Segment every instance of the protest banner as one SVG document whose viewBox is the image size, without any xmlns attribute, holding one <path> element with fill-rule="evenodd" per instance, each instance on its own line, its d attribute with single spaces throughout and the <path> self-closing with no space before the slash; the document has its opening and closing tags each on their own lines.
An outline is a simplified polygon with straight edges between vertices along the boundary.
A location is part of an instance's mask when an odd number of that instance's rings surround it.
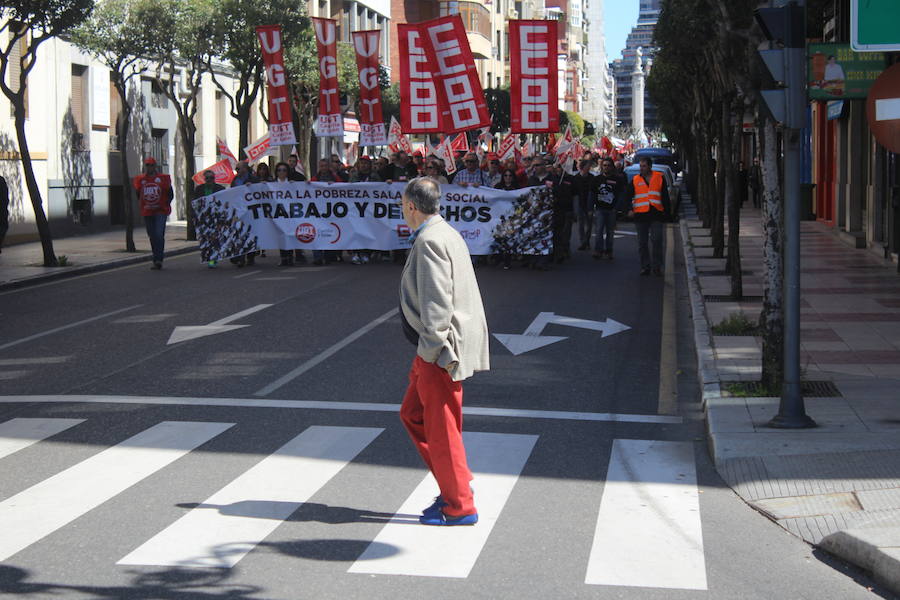
<svg viewBox="0 0 900 600">
<path fill-rule="evenodd" d="M 257 26 L 256 30 L 262 51 L 262 56 L 265 69 L 267 86 L 267 95 L 269 102 L 269 130 L 271 144 L 275 146 L 282 145 L 291 145 L 296 143 L 292 117 L 291 106 L 289 99 L 286 74 L 284 68 L 282 34 L 280 25 Z"/>
<path fill-rule="evenodd" d="M 425 50 L 420 24 L 398 24 L 398 38 L 400 62 L 400 74 L 401 120 L 403 124 L 403 131 L 407 133 L 438 133 L 442 131 L 440 98 L 432 74 L 431 59 Z"/>
<path fill-rule="evenodd" d="M 352 32 L 353 45 L 356 53 L 360 91 L 358 117 L 360 124 L 360 138 L 359 142 L 361 146 L 379 146 L 387 143 L 383 118 L 381 90 L 379 86 L 379 51 L 381 30 L 364 31 Z"/>
<path fill-rule="evenodd" d="M 559 130 L 557 63 L 557 21 L 547 20 L 509 20 L 510 79 L 510 113 L 511 133 L 553 133 Z"/>
<path fill-rule="evenodd" d="M 317 47 L 320 82 L 319 86 L 319 109 L 316 132 L 318 137 L 343 137 L 343 126 L 340 105 L 337 70 L 337 39 L 336 20 L 314 17 L 312 19 Z"/>
<path fill-rule="evenodd" d="M 406 183 L 372 183 L 338 184 L 299 182 L 267 182 L 231 188 L 194 201 L 202 261 L 221 260 L 245 254 L 257 248 L 272 249 L 391 250 L 410 247 L 410 231 L 404 220 L 399 202 Z M 541 255 L 552 252 L 552 202 L 549 190 L 543 186 L 510 191 L 497 190 L 489 187 L 467 187 L 442 185 L 441 215 L 461 234 L 473 256 L 498 253 Z"/>
<path fill-rule="evenodd" d="M 501 141 L 498 152 L 500 160 L 505 160 L 514 157 L 518 146 L 515 134 L 509 134 Z"/>
<path fill-rule="evenodd" d="M 215 176 L 215 183 L 222 185 L 229 185 L 235 176 L 232 163 L 226 158 L 221 160 L 214 164 L 204 169 L 193 175 L 192 180 L 195 184 L 200 185 L 205 183 L 204 174 L 207 171 L 212 171 Z"/>
</svg>

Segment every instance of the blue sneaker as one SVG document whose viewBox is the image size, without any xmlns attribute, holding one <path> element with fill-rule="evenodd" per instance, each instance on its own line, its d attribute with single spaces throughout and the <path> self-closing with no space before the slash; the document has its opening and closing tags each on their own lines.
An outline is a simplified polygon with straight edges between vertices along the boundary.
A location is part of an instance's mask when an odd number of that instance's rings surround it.
<svg viewBox="0 0 900 600">
<path fill-rule="evenodd" d="M 435 513 L 421 516 L 419 520 L 421 524 L 425 525 L 446 526 L 470 526 L 478 523 L 478 512 L 467 515 L 463 515 L 456 517 L 445 515 L 442 510 Z"/>
<path fill-rule="evenodd" d="M 440 513 L 442 508 L 448 504 L 443 500 L 441 495 L 435 496 L 434 502 L 422 511 L 422 516 L 433 516 L 438 513 Z"/>
</svg>

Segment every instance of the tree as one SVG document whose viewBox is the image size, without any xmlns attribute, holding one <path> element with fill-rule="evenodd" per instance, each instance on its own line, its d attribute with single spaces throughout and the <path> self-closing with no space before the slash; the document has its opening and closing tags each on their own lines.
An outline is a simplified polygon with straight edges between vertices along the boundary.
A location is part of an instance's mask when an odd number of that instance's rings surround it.
<svg viewBox="0 0 900 600">
<path fill-rule="evenodd" d="M 52 236 L 47 218 L 43 208 L 42 196 L 36 178 L 26 135 L 25 125 L 27 109 L 26 96 L 28 77 L 35 64 L 38 48 L 47 40 L 70 31 L 89 16 L 94 6 L 93 0 L 53 0 L 37 1 L 19 0 L 5 3 L 0 8 L 0 37 L 3 41 L 0 45 L 0 88 L 13 107 L 16 134 L 26 183 L 35 217 L 36 225 L 42 245 L 44 266 L 56 266 L 58 262 L 53 247 Z"/>
<path fill-rule="evenodd" d="M 244 157 L 244 148 L 249 145 L 249 123 L 254 103 L 264 82 L 262 57 L 255 26 L 281 24 L 283 39 L 288 40 L 309 28 L 309 20 L 306 15 L 304 3 L 291 0 L 267 0 L 263 2 L 252 0 L 221 0 L 219 9 L 214 16 L 214 46 L 218 51 L 207 56 L 206 70 L 210 73 L 214 83 L 222 94 L 229 102 L 230 115 L 239 121 L 239 156 Z M 213 63 L 216 58 L 228 63 L 233 70 L 226 79 Z M 236 90 L 228 85 L 234 77 L 238 80 Z"/>
<path fill-rule="evenodd" d="M 152 34 L 147 41 L 147 46 L 142 54 L 153 59 L 156 64 L 153 74 L 154 82 L 172 104 L 176 113 L 178 137 L 181 144 L 182 162 L 184 170 L 184 212 L 187 222 L 187 239 L 192 240 L 196 239 L 193 209 L 190 199 L 193 186 L 192 177 L 197 170 L 194 155 L 197 128 L 195 120 L 199 102 L 200 85 L 214 47 L 216 14 L 219 9 L 215 0 L 136 0 L 136 16 Z"/>
<path fill-rule="evenodd" d="M 573 111 L 562 111 L 566 116 L 566 125 L 563 125 L 562 120 L 560 122 L 560 132 L 564 132 L 567 124 L 570 128 L 571 126 L 572 133 L 575 138 L 581 138 L 584 134 L 584 127 L 585 123 L 582 117 L 577 113 Z"/>
<path fill-rule="evenodd" d="M 71 40 L 78 46 L 109 68 L 111 79 L 121 101 L 122 113 L 116 126 L 120 149 L 120 165 L 123 183 L 123 199 L 126 224 L 126 252 L 136 252 L 133 233 L 134 226 L 133 209 L 127 148 L 133 107 L 127 96 L 132 79 L 146 71 L 146 64 L 139 55 L 150 43 L 149 36 L 154 35 L 142 21 L 136 19 L 134 8 L 135 0 L 105 0 L 95 8 L 89 19 L 72 31 Z"/>
<path fill-rule="evenodd" d="M 288 73 L 294 111 L 298 141 L 297 148 L 299 161 L 308 171 L 309 152 L 314 120 L 318 111 L 319 87 L 319 65 L 317 48 L 312 28 L 308 27 L 291 40 L 285 39 L 285 65 Z M 338 42 L 338 82 L 341 93 L 347 96 L 348 108 L 353 105 L 359 94 L 358 72 L 356 66 L 355 52 L 349 43 Z"/>
</svg>

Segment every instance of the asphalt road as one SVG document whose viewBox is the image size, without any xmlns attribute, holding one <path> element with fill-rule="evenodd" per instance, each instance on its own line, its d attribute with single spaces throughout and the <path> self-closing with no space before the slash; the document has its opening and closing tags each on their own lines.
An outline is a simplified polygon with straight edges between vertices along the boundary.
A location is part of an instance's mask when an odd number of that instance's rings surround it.
<svg viewBox="0 0 900 600">
<path fill-rule="evenodd" d="M 586 252 L 550 272 L 484 266 L 477 271 L 492 334 L 523 334 L 542 312 L 582 321 L 550 320 L 538 334 L 565 338 L 517 355 L 492 338 L 492 371 L 474 376 L 465 386 L 467 445 L 482 522 L 469 529 L 418 526 L 414 516 L 436 492 L 396 416 L 413 350 L 402 336 L 396 311 L 399 266 L 388 263 L 281 269 L 272 253 L 253 268 L 204 268 L 194 254 L 168 260 L 160 273 L 139 265 L 0 294 L 0 594 L 26 598 L 601 598 L 862 598 L 882 595 L 867 577 L 804 544 L 744 505 L 718 478 L 706 453 L 693 364 L 688 307 L 678 259 L 668 289 L 664 277 L 639 277 L 635 244 L 626 224 L 614 262 L 592 260 Z M 675 317 L 664 329 L 663 299 L 671 300 Z"/>
</svg>

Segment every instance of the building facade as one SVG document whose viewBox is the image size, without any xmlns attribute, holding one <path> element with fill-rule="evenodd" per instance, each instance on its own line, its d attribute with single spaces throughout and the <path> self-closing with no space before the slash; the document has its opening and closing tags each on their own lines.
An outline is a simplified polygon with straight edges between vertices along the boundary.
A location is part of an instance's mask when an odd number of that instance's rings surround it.
<svg viewBox="0 0 900 600">
<path fill-rule="evenodd" d="M 641 0 L 638 22 L 632 29 L 626 40 L 626 46 L 622 51 L 621 57 L 613 60 L 612 69 L 616 84 L 616 124 L 618 128 L 633 129 L 634 125 L 632 117 L 634 72 L 638 48 L 642 49 L 645 77 L 649 72 L 648 65 L 652 64 L 652 59 L 657 49 L 653 45 L 653 33 L 660 14 L 662 0 Z M 652 130 L 659 127 L 655 109 L 644 90 L 643 101 L 644 130 Z"/>
<path fill-rule="evenodd" d="M 583 117 L 594 124 L 598 133 L 610 132 L 614 126 L 614 95 L 615 85 L 608 61 L 604 28 L 603 0 L 584 0 L 585 10 L 584 41 L 584 94 Z"/>
</svg>

